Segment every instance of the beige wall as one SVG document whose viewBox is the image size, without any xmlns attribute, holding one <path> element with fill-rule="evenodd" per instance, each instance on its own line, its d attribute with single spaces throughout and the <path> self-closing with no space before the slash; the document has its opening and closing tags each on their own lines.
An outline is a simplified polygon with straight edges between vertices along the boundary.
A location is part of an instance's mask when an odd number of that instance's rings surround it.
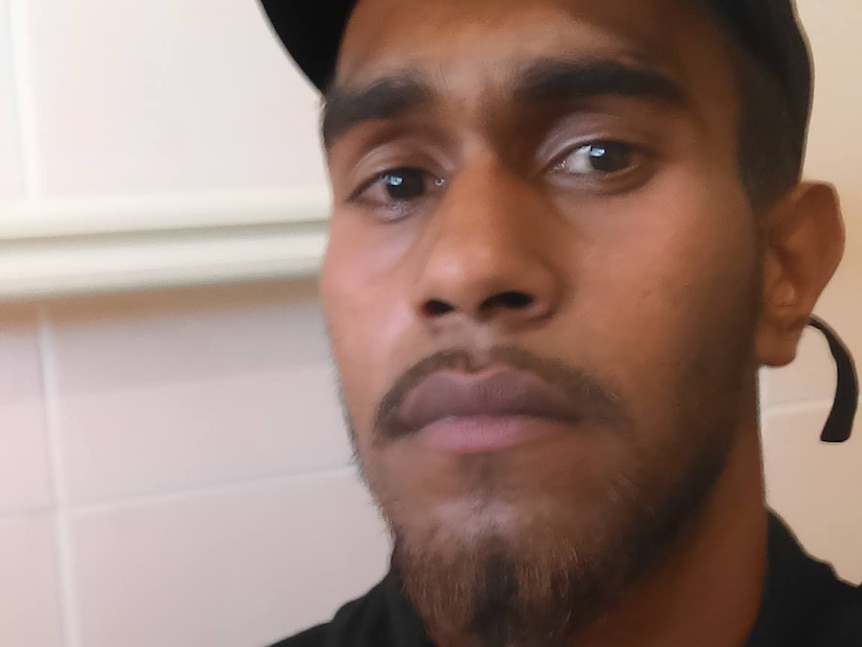
<svg viewBox="0 0 862 647">
<path fill-rule="evenodd" d="M 339 603 L 369 586 L 385 570 L 387 549 L 384 531 L 351 469 L 320 317 L 311 282 L 283 282 L 46 302 L 0 308 L 0 644 L 33 647 L 189 647 L 255 647 L 328 616 Z M 862 508 L 855 492 L 862 491 L 862 424 L 851 443 L 833 448 L 816 443 L 833 388 L 832 366 L 822 340 L 810 334 L 795 365 L 764 375 L 764 442 L 770 501 L 791 521 L 810 550 L 835 562 L 844 577 L 862 581 Z M 799 3 L 817 53 L 818 80 L 808 174 L 836 181 L 842 192 L 848 223 L 848 257 L 819 308 L 862 359 L 862 191 L 856 177 L 862 167 L 857 118 L 862 112 L 862 82 L 857 81 L 862 6 L 855 0 L 805 0 Z M 179 154 L 178 182 L 197 188 L 215 173 L 219 182 L 275 184 L 287 164 L 317 182 L 321 170 L 300 169 L 301 161 L 281 157 L 294 141 L 270 138 L 254 126 L 215 147 L 196 130 L 184 140 L 191 153 Z M 171 186 L 133 156 L 152 145 L 156 132 L 129 134 L 111 164 L 64 173 L 77 121 L 99 131 L 96 117 L 72 112 L 71 121 L 52 123 L 43 131 L 42 184 L 50 191 L 89 190 L 103 180 L 107 191 L 167 190 Z M 250 169 L 236 161 L 203 171 L 193 158 L 227 156 L 232 145 L 259 162 Z M 131 17 L 146 25 L 151 4 L 128 1 Z M 214 13 L 236 11 L 236 3 L 214 2 Z M 0 191 L 14 191 L 11 172 L 0 180 Z M 141 108 L 130 123 L 159 118 Z M 118 4 L 79 0 L 93 11 Z M 61 3 L 32 0 L 33 7 L 58 9 Z M 237 23 L 251 30 L 255 14 L 244 14 Z M 105 125 L 99 146 L 110 147 L 112 134 Z M 42 12 L 37 23 L 43 31 L 51 13 Z M 217 92 L 205 78 L 199 92 Z M 242 91 L 261 92 L 251 81 Z M 203 26 L 217 27 L 211 15 Z M 307 133 L 301 121 L 292 128 Z"/>
</svg>

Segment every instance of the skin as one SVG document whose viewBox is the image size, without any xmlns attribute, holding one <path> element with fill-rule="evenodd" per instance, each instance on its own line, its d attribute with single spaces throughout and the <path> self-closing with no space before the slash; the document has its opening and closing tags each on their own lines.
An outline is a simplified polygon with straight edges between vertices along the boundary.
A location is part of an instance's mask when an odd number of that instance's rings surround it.
<svg viewBox="0 0 862 647">
<path fill-rule="evenodd" d="M 790 363 L 806 320 L 841 258 L 844 236 L 836 197 L 830 186 L 801 182 L 770 208 L 755 213 L 740 181 L 737 151 L 740 102 L 732 60 L 733 45 L 707 15 L 684 0 L 497 0 L 361 0 L 350 21 L 339 58 L 324 131 L 335 207 L 320 288 L 346 412 L 360 467 L 394 535 L 396 564 L 433 640 L 439 645 L 742 645 L 757 616 L 766 560 L 766 523 L 758 437 L 757 368 Z M 465 372 L 512 363 L 527 371 L 587 379 L 613 406 L 615 416 L 587 421 L 577 429 L 554 428 L 540 440 L 497 453 L 465 456 L 430 449 L 419 434 L 386 439 L 380 409 L 416 367 Z M 515 90 L 538 61 L 608 61 L 670 79 L 675 96 L 533 96 Z M 344 118 L 365 88 L 407 72 L 427 85 L 419 97 L 369 119 Z M 407 188 L 387 189 L 384 171 L 410 167 Z M 593 165 L 590 144 L 611 150 Z M 559 372 L 541 372 L 550 361 Z"/>
</svg>

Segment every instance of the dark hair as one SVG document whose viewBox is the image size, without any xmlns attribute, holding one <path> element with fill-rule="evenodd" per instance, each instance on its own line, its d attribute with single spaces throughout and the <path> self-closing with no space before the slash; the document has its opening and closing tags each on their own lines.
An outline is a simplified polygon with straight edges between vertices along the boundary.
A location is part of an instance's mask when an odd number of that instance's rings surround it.
<svg viewBox="0 0 862 647">
<path fill-rule="evenodd" d="M 754 209 L 760 211 L 771 206 L 799 181 L 801 161 L 794 151 L 794 124 L 788 106 L 788 100 L 778 80 L 764 65 L 748 54 L 743 54 L 736 66 L 740 92 L 740 120 L 738 136 L 738 161 L 740 178 Z"/>
<path fill-rule="evenodd" d="M 740 32 L 738 23 L 731 20 L 725 0 L 699 0 L 700 9 L 718 24 L 728 41 L 730 58 L 736 76 L 739 101 L 738 149 L 737 154 L 739 176 L 753 209 L 758 213 L 770 207 L 800 180 L 805 133 L 799 133 L 799 125 L 793 117 L 790 96 L 773 69 L 747 45 L 746 37 Z M 800 151 L 799 141 L 803 144 Z"/>
</svg>

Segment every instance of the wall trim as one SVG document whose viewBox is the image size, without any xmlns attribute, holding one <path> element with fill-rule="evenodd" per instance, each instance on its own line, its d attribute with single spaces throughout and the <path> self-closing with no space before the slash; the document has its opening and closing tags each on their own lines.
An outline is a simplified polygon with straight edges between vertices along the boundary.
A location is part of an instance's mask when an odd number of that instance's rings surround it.
<svg viewBox="0 0 862 647">
<path fill-rule="evenodd" d="M 329 199 L 325 188 L 133 197 L 126 196 L 40 200 L 0 206 L 0 300 L 22 300 L 38 298 L 310 276 L 318 271 L 326 240 Z"/>
</svg>

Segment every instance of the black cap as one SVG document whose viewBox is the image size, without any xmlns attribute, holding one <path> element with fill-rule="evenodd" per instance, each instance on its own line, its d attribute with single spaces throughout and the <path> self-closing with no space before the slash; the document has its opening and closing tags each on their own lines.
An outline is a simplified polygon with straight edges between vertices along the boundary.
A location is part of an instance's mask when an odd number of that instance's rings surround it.
<svg viewBox="0 0 862 647">
<path fill-rule="evenodd" d="M 790 120 L 791 131 L 787 133 L 795 158 L 797 173 L 801 173 L 804 156 L 812 102 L 812 63 L 806 39 L 796 15 L 793 0 L 706 0 L 716 14 L 733 33 L 742 47 L 774 77 L 782 91 Z M 260 0 L 274 30 L 300 69 L 321 93 L 326 90 L 333 77 L 343 33 L 357 0 Z M 838 368 L 838 385 L 835 402 L 821 438 L 825 442 L 842 442 L 849 437 L 858 402 L 858 381 L 853 362 L 845 346 L 831 329 L 818 319 L 812 319 L 811 325 L 825 334 Z"/>
</svg>

